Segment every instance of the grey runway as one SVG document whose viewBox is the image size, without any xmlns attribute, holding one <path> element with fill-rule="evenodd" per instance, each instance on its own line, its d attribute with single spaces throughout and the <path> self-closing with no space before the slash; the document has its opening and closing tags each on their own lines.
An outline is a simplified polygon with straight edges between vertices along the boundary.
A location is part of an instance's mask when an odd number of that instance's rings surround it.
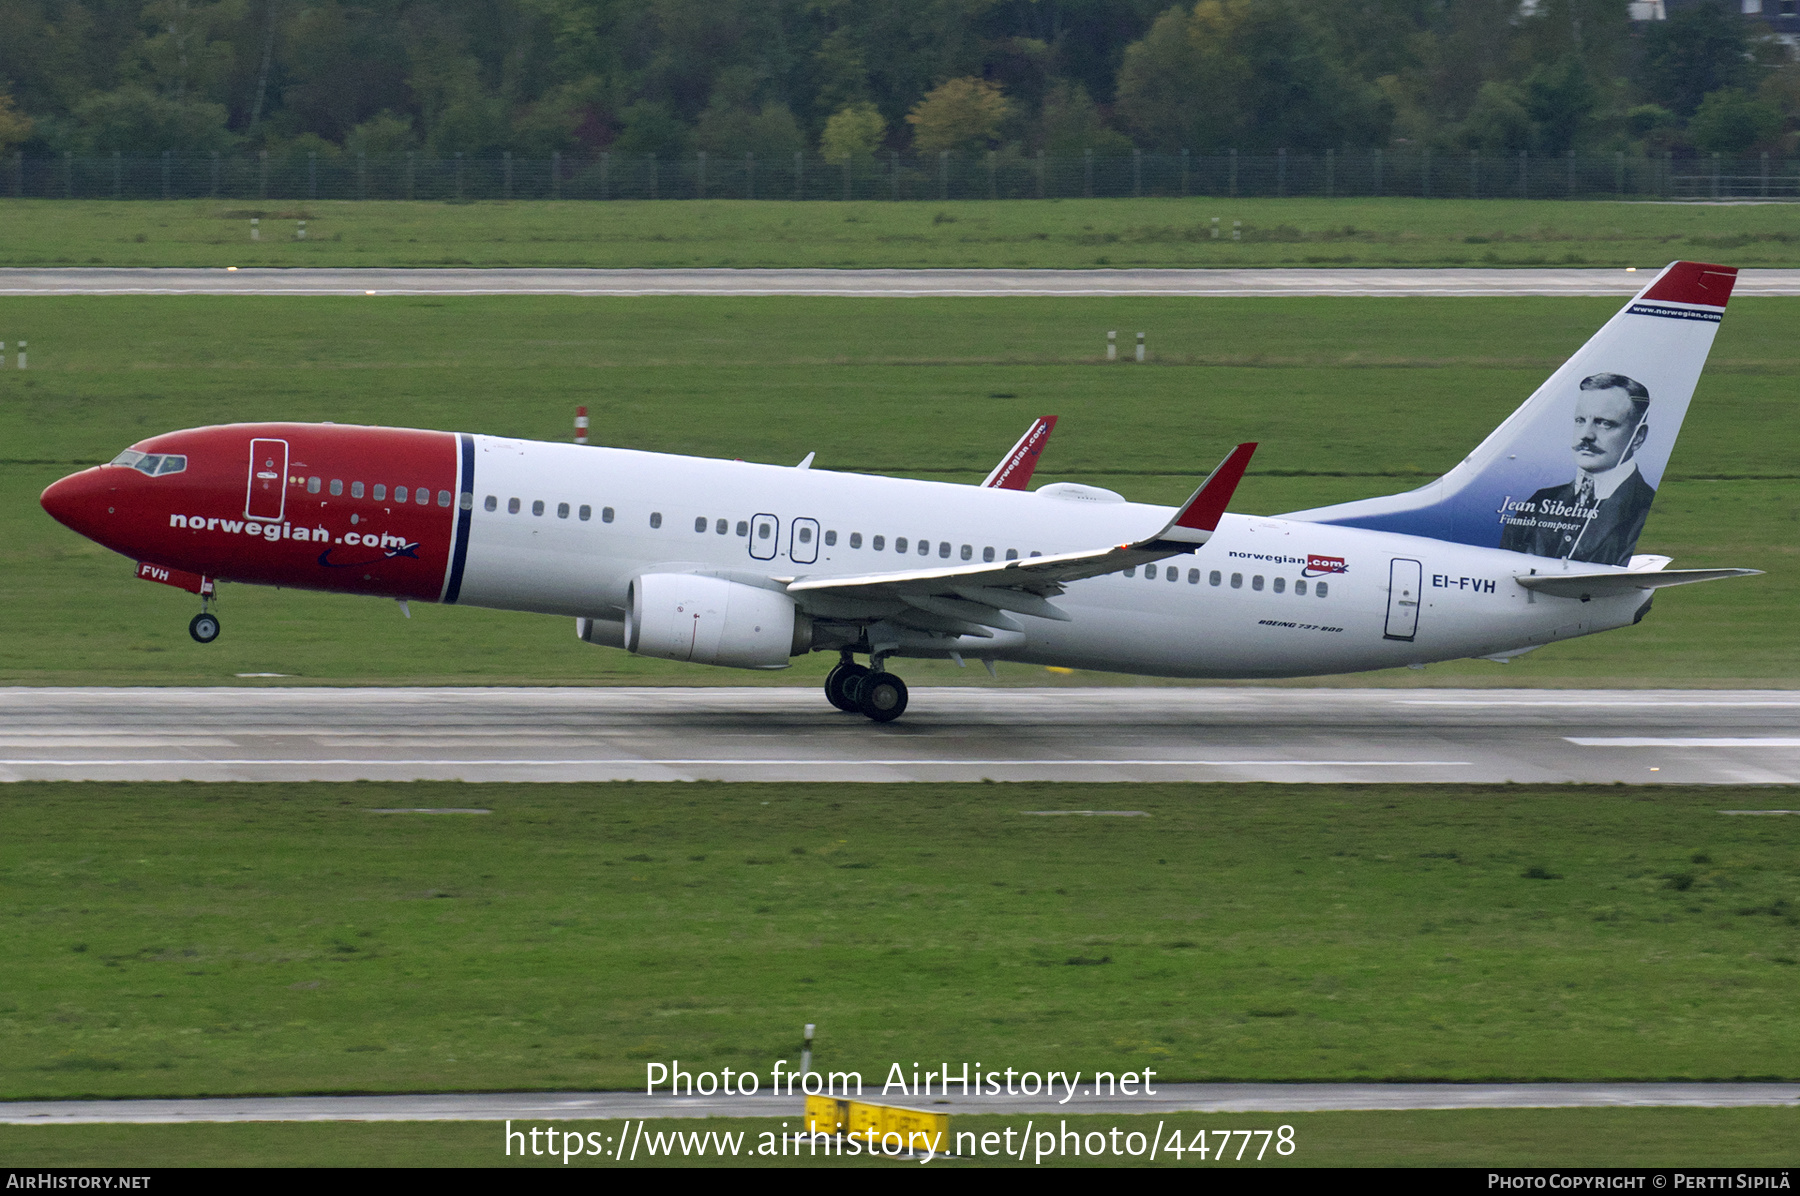
<svg viewBox="0 0 1800 1196">
<path fill-rule="evenodd" d="M 903 720 L 883 726 L 832 710 L 813 688 L 0 688 L 0 780 L 315 781 L 449 779 L 471 781 L 1018 781 L 1541 782 L 1747 784 L 1800 784 L 1800 691 L 1335 689 L 1149 686 L 1138 688 L 920 688 Z M 1791 799 L 1758 803 L 1738 797 L 1733 809 L 1791 808 Z"/>
<path fill-rule="evenodd" d="M 94 268 L 0 268 L 0 296 L 63 295 L 287 295 L 306 296 L 431 295 L 706 296 L 975 297 L 1305 297 L 1628 296 L 1646 284 L 1654 269 L 1312 269 L 1096 269 L 1092 270 L 966 269 L 574 269 Z M 1800 296 L 1800 269 L 1746 269 L 1738 273 L 1736 296 Z"/>
<path fill-rule="evenodd" d="M 1659 1107 L 1800 1107 L 1800 1083 L 1657 1083 L 1593 1082 L 1589 1083 L 1356 1083 L 1284 1084 L 1250 1083 L 1158 1084 L 1156 1094 L 1096 1096 L 1081 1088 L 1063 1104 L 1059 1097 L 1001 1095 L 887 1099 L 870 1087 L 863 1099 L 950 1114 L 1031 1115 L 1205 1113 L 1267 1113 L 1534 1108 Z M 782 1095 L 679 1097 L 628 1092 L 564 1092 L 0 1102 L 0 1124 L 155 1124 L 262 1121 L 531 1121 L 736 1117 L 801 1117 L 802 1098 Z"/>
</svg>

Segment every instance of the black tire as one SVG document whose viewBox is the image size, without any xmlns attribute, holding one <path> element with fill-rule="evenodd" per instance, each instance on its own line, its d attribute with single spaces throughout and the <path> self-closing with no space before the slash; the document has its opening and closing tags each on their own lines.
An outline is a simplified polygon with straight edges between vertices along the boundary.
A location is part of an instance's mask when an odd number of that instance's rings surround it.
<svg viewBox="0 0 1800 1196">
<path fill-rule="evenodd" d="M 210 613 L 202 613 L 194 617 L 190 622 L 188 630 L 191 637 L 198 643 L 209 644 L 218 638 L 221 628 L 218 618 Z"/>
<path fill-rule="evenodd" d="M 870 672 L 866 667 L 850 662 L 840 662 L 829 673 L 824 684 L 825 694 L 834 707 L 847 713 L 861 713 L 855 691 L 858 684 Z"/>
<path fill-rule="evenodd" d="M 862 679 L 858 695 L 858 703 L 861 713 L 878 723 L 890 722 L 900 717 L 907 707 L 908 693 L 905 683 L 897 676 L 886 672 L 875 672 Z"/>
</svg>

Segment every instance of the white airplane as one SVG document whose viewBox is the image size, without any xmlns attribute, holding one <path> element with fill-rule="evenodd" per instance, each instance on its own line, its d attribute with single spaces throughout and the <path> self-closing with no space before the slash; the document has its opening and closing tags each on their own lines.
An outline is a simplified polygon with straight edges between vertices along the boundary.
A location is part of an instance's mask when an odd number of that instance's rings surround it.
<svg viewBox="0 0 1800 1196">
<path fill-rule="evenodd" d="M 813 650 L 840 654 L 824 688 L 833 705 L 885 723 L 904 712 L 908 692 L 888 663 L 906 657 L 1019 662 L 1172 677 L 1271 678 L 1368 670 L 1470 657 L 1507 660 L 1542 644 L 1637 623 L 1656 588 L 1755 573 L 1747 569 L 1667 570 L 1668 558 L 1632 554 L 1735 279 L 1735 270 L 1681 261 L 1666 268 L 1465 459 L 1440 479 L 1408 493 L 1268 517 L 1224 513 L 1255 445 L 1239 445 L 1179 509 L 1138 504 L 1096 487 L 1061 482 L 1031 491 L 860 475 L 790 467 L 460 433 L 323 424 L 222 425 L 158 435 L 46 489 L 41 504 L 63 524 L 137 561 L 139 575 L 201 594 L 191 634 L 208 643 L 220 627 L 209 606 L 215 580 L 271 584 L 574 617 L 580 641 L 670 660 L 774 670 Z M 1042 445 L 1037 424 L 988 480 Z"/>
</svg>

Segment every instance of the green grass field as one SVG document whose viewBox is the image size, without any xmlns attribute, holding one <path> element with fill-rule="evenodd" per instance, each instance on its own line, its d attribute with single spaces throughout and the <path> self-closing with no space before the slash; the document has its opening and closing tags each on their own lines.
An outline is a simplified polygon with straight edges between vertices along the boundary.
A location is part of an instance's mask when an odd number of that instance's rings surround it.
<svg viewBox="0 0 1800 1196">
<path fill-rule="evenodd" d="M 298 202 L 0 200 L 0 266 L 462 266 L 983 267 L 1480 266 L 1659 266 L 1683 256 L 1756 267 L 1800 264 L 1792 206 L 1540 201 L 1195 198 L 916 203 L 834 202 Z M 252 216 L 262 221 L 262 240 L 249 241 Z M 295 240 L 296 220 L 307 221 L 307 240 Z M 1230 240 L 1233 222 L 1241 223 L 1241 241 Z M 1224 233 L 1212 237 L 1215 216 Z"/>
<path fill-rule="evenodd" d="M 1178 502 L 1231 442 L 1254 438 L 1263 444 L 1234 509 L 1269 514 L 1341 499 L 1408 489 L 1452 466 L 1617 308 L 1611 300 L 1106 300 L 512 299 L 0 298 L 0 339 L 31 341 L 31 369 L 0 371 L 0 536 L 9 547 L 5 585 L 13 633 L 0 642 L 0 682 L 36 684 L 240 683 L 234 673 L 277 672 L 315 683 L 815 683 L 828 661 L 820 657 L 778 676 L 655 662 L 576 644 L 566 619 L 420 606 L 406 623 L 389 603 L 227 586 L 222 640 L 204 649 L 186 638 L 190 596 L 132 579 L 130 564 L 51 522 L 34 500 L 48 482 L 156 432 L 231 420 L 288 419 L 391 423 L 562 440 L 578 403 L 593 410 L 595 441 L 654 450 L 788 462 L 817 450 L 817 466 L 976 482 L 1036 414 L 1063 415 L 1037 480 L 1088 480 L 1144 501 Z M 1737 565 L 1768 569 L 1768 577 L 1665 592 L 1643 626 L 1545 648 L 1510 666 L 1470 662 L 1350 678 L 1353 684 L 1792 685 L 1800 675 L 1800 641 L 1785 629 L 1799 591 L 1795 444 L 1800 438 L 1793 300 L 1739 300 L 1725 323 L 1640 549 L 1670 553 L 1682 566 Z M 1151 364 L 1104 364 L 1104 333 L 1147 331 Z M 970 678 L 952 665 L 909 663 L 909 678 L 929 684 Z M 1094 683 L 1020 668 L 1001 672 L 1007 682 Z"/>
<path fill-rule="evenodd" d="M 1165 1080 L 1800 1077 L 1800 1024 L 1790 1015 L 1800 956 L 1800 884 L 1792 819 L 1724 817 L 1719 809 L 1793 804 L 1776 794 L 1582 787 L 1058 785 L 468 785 L 422 782 L 411 785 L 8 785 L 0 793 L 0 906 L 8 921 L 7 985 L 0 992 L 0 1095 L 6 1098 L 308 1092 L 633 1088 L 653 1060 L 763 1071 L 794 1052 L 802 1023 L 819 1025 L 815 1067 L 858 1071 L 877 1087 L 893 1062 L 948 1059 L 1027 1069 L 1154 1069 Z M 1041 818 L 1021 811 L 1067 808 L 1140 809 L 1148 818 Z M 393 807 L 485 807 L 486 815 L 377 814 Z"/>
<path fill-rule="evenodd" d="M 980 1156 L 982 1135 L 1012 1129 L 1017 1143 L 1025 1131 L 1053 1131 L 1142 1133 L 1181 1131 L 1190 1144 L 1205 1130 L 1209 1157 L 1080 1157 L 1045 1158 L 1043 1166 L 1157 1166 L 1194 1169 L 1358 1166 L 1773 1167 L 1793 1164 L 1800 1114 L 1791 1109 L 1620 1109 L 1138 1116 L 1013 1117 L 955 1116 L 949 1134 L 975 1133 L 975 1156 L 933 1161 L 931 1167 L 1019 1166 L 1018 1161 Z M 248 1165 L 291 1167 L 617 1167 L 609 1158 L 518 1157 L 503 1154 L 504 1123 L 280 1123 L 26 1127 L 0 1126 L 0 1154 L 16 1167 L 223 1167 Z M 755 1155 L 783 1125 L 776 1119 L 650 1121 L 647 1134 L 743 1134 L 744 1151 L 733 1158 L 639 1154 L 632 1166 L 919 1167 L 917 1161 Z M 1283 1158 L 1269 1139 L 1232 1136 L 1225 1160 L 1213 1157 L 1222 1129 L 1276 1130 L 1293 1127 L 1294 1153 Z M 599 1133 L 602 1147 L 622 1129 L 616 1121 L 514 1123 L 514 1130 L 554 1126 L 561 1133 Z"/>
</svg>

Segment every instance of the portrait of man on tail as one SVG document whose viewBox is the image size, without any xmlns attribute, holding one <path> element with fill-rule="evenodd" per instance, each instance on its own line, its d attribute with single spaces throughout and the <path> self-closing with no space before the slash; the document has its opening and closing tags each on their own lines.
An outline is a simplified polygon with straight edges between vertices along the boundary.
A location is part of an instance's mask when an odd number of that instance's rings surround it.
<svg viewBox="0 0 1800 1196">
<path fill-rule="evenodd" d="M 1644 384 L 1619 373 L 1597 373 L 1582 380 L 1574 409 L 1574 478 L 1563 484 L 1538 490 L 1524 504 L 1508 500 L 1500 547 L 1534 555 L 1618 566 L 1627 565 L 1656 493 L 1641 475 L 1635 456 L 1647 437 L 1650 395 Z"/>
</svg>

